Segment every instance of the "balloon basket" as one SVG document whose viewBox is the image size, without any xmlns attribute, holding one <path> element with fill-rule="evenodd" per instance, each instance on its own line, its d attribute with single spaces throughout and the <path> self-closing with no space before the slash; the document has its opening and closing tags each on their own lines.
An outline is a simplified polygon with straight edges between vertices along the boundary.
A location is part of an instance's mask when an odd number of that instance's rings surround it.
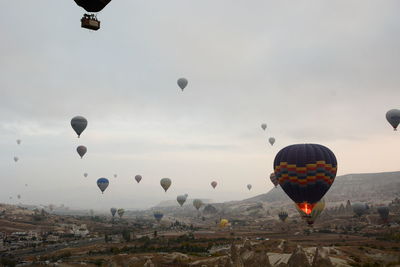
<svg viewBox="0 0 400 267">
<path fill-rule="evenodd" d="M 100 22 L 95 15 L 91 14 L 93 15 L 84 14 L 84 15 L 81 20 L 81 27 L 84 28 L 96 31 L 99 29 L 100 29 Z"/>
</svg>

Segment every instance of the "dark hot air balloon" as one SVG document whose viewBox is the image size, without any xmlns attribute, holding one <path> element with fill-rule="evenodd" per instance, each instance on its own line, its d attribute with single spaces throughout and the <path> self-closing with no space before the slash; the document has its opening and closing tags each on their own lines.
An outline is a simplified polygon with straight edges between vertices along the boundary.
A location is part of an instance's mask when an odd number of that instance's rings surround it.
<svg viewBox="0 0 400 267">
<path fill-rule="evenodd" d="M 331 150 L 324 146 L 316 144 L 297 144 L 283 148 L 276 156 L 274 162 L 274 171 L 280 185 L 285 192 L 296 204 L 300 210 L 309 215 L 318 201 L 324 196 L 331 186 L 336 176 L 337 170 L 337 163 L 336 158 Z"/>
</svg>

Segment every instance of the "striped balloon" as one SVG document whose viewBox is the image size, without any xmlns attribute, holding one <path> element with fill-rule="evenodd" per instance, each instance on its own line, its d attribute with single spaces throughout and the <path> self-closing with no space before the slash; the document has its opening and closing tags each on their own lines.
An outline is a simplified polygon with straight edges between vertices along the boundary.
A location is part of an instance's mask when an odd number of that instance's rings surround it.
<svg viewBox="0 0 400 267">
<path fill-rule="evenodd" d="M 317 202 L 324 196 L 331 186 L 336 176 L 337 170 L 337 163 L 336 158 L 331 150 L 324 146 L 316 144 L 297 144 L 283 148 L 276 156 L 274 162 L 274 171 L 280 185 L 287 195 L 296 203 L 299 208 L 307 214 L 311 214 L 312 211 Z"/>
</svg>

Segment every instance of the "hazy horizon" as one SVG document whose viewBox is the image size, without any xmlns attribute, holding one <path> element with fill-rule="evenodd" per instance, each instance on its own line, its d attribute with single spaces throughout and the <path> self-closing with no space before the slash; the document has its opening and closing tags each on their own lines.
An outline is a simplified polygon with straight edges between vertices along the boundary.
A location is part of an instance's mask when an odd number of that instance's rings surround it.
<svg viewBox="0 0 400 267">
<path fill-rule="evenodd" d="M 105 209 L 113 206 L 127 208 L 145 208 L 186 193 L 192 198 L 212 199 L 218 202 L 244 199 L 267 192 L 273 187 L 269 179 L 275 154 L 285 146 L 295 143 L 318 143 L 329 147 L 337 156 L 339 174 L 400 171 L 397 154 L 399 133 L 393 131 L 385 118 L 386 110 L 398 108 L 400 47 L 398 1 L 373 2 L 367 1 L 294 3 L 287 1 L 276 2 L 256 0 L 251 2 L 235 3 L 226 0 L 193 2 L 178 0 L 150 2 L 113 1 L 98 15 L 103 27 L 95 33 L 80 28 L 80 20 L 84 11 L 72 1 L 43 0 L 32 2 L 3 1 L 0 5 L 0 27 L 3 40 L 0 44 L 0 129 L 1 203 L 17 202 L 16 195 L 21 194 L 21 202 L 29 204 L 64 204 L 71 207 Z M 78 140 L 69 121 L 78 114 L 88 118 L 88 127 Z M 99 177 L 107 177 L 111 182 L 103 195 L 95 184 Z M 172 187 L 165 193 L 158 182 L 166 176 L 172 179 Z M 176 80 L 185 76 L 190 83 L 182 93 L 177 85 Z M 75 150 L 78 145 L 86 145 L 89 151 L 81 160 Z M 277 142 L 271 147 L 267 139 L 273 135 Z M 138 185 L 134 178 L 138 173 L 144 177 Z M 215 191 L 209 183 L 214 180 L 219 183 Z M 265 132 L 260 128 L 263 122 L 268 124 Z M 250 192 L 245 186 L 250 183 L 254 186 Z M 13 156 L 19 156 L 19 161 L 15 164 Z M 16 139 L 22 139 L 21 145 L 16 145 Z"/>
</svg>

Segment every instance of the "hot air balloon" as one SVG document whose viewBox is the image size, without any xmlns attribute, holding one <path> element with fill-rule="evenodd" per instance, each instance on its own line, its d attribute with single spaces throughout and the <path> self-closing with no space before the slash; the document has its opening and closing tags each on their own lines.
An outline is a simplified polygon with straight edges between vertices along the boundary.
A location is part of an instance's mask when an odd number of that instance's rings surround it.
<svg viewBox="0 0 400 267">
<path fill-rule="evenodd" d="M 367 207 L 365 203 L 358 203 L 360 202 L 352 204 L 352 208 L 354 213 L 359 217 L 360 217 L 367 211 Z"/>
<path fill-rule="evenodd" d="M 73 0 L 77 3 L 76 4 L 83 8 L 88 12 L 96 13 L 102 10 L 111 0 Z M 100 22 L 94 14 L 84 14 L 83 18 L 81 20 L 81 26 L 82 28 L 86 28 L 92 30 L 98 30 L 100 27 Z"/>
<path fill-rule="evenodd" d="M 400 122 L 400 110 L 396 109 L 390 109 L 386 114 L 386 118 L 387 120 L 391 125 L 396 132 L 398 126 Z"/>
<path fill-rule="evenodd" d="M 136 174 L 135 179 L 137 182 L 138 183 L 141 181 L 142 177 L 141 175 L 137 175 Z"/>
<path fill-rule="evenodd" d="M 84 173 L 84 174 L 85 179 L 88 175 L 88 173 Z"/>
<path fill-rule="evenodd" d="M 215 189 L 217 185 L 217 183 L 218 182 L 214 181 L 212 183 L 211 181 L 211 186 Z"/>
<path fill-rule="evenodd" d="M 188 80 L 185 78 L 182 78 L 178 79 L 177 83 L 179 87 L 180 87 L 182 91 L 184 90 L 188 83 Z"/>
<path fill-rule="evenodd" d="M 110 210 L 112 217 L 114 217 L 117 211 L 117 209 L 115 208 L 111 208 Z"/>
<path fill-rule="evenodd" d="M 86 153 L 87 152 L 87 148 L 85 146 L 81 145 L 79 146 L 78 146 L 76 150 L 77 150 L 77 152 L 82 159 L 83 157 Z"/>
<path fill-rule="evenodd" d="M 21 195 L 17 195 L 17 198 L 20 199 L 21 199 Z"/>
<path fill-rule="evenodd" d="M 21 140 L 19 139 L 16 140 L 16 141 L 19 146 L 21 144 Z"/>
<path fill-rule="evenodd" d="M 177 197 L 177 201 L 181 207 L 182 205 L 183 207 L 183 205 L 185 202 L 187 197 L 184 195 L 178 195 Z"/>
<path fill-rule="evenodd" d="M 102 193 L 104 193 L 104 192 L 109 185 L 109 180 L 105 178 L 100 178 L 97 180 L 97 184 Z"/>
<path fill-rule="evenodd" d="M 271 173 L 270 175 L 270 179 L 271 181 L 274 185 L 276 188 L 279 184 L 279 181 L 277 179 L 275 175 L 275 173 Z"/>
<path fill-rule="evenodd" d="M 88 123 L 86 119 L 87 118 L 85 118 L 81 116 L 77 116 L 71 119 L 71 125 L 74 131 L 77 133 L 78 137 L 79 138 L 82 133 L 86 128 Z"/>
<path fill-rule="evenodd" d="M 270 142 L 271 146 L 273 146 L 275 142 L 275 138 L 274 137 L 270 137 L 269 140 L 269 144 Z"/>
<path fill-rule="evenodd" d="M 306 221 L 309 226 L 313 225 L 315 221 L 320 215 L 324 209 L 325 207 L 325 201 L 323 197 L 314 207 L 311 213 L 309 214 L 307 214 L 296 205 L 295 206 L 301 217 Z"/>
<path fill-rule="evenodd" d="M 193 200 L 193 206 L 198 210 L 200 209 L 203 204 L 202 200 L 198 199 L 194 199 L 196 200 Z"/>
<path fill-rule="evenodd" d="M 156 211 L 153 213 L 155 220 L 156 218 L 157 222 L 160 222 L 163 217 L 164 216 L 162 212 L 158 211 Z"/>
<path fill-rule="evenodd" d="M 317 202 L 324 196 L 331 186 L 336 176 L 337 168 L 337 163 L 336 158 L 332 151 L 322 145 L 314 144 L 298 144 L 286 147 L 279 151 L 274 160 L 274 171 L 280 185 L 285 192 L 296 204 L 299 208 L 307 214 L 311 214 L 312 211 Z"/>
<path fill-rule="evenodd" d="M 160 183 L 162 187 L 165 191 L 166 192 L 171 185 L 172 181 L 171 183 L 171 179 L 167 178 L 162 178 L 160 181 Z"/>
<path fill-rule="evenodd" d="M 25 187 L 29 186 L 27 185 L 29 184 L 25 184 Z"/>
<path fill-rule="evenodd" d="M 250 190 L 251 190 L 252 186 L 251 184 L 247 184 L 247 189 Z"/>
<path fill-rule="evenodd" d="M 117 210 L 117 212 L 120 218 L 122 218 L 123 214 L 124 216 L 125 210 L 122 208 L 121 208 Z"/>
<path fill-rule="evenodd" d="M 229 224 L 229 221 L 226 219 L 221 219 L 220 224 L 219 222 L 219 227 L 224 228 Z"/>
<path fill-rule="evenodd" d="M 267 127 L 267 125 L 268 124 L 264 123 L 262 125 L 261 123 L 261 128 L 265 131 Z"/>
<path fill-rule="evenodd" d="M 289 214 L 285 211 L 280 211 L 278 214 L 279 219 L 283 222 L 287 219 L 288 215 Z"/>
<path fill-rule="evenodd" d="M 117 174 L 114 174 L 113 177 L 116 178 L 117 178 Z"/>
<path fill-rule="evenodd" d="M 384 223 L 388 223 L 389 211 L 389 207 L 385 206 L 381 206 L 377 208 L 377 210 L 380 216 Z"/>
<path fill-rule="evenodd" d="M 15 156 L 14 159 L 15 162 L 18 162 L 19 158 Z"/>
</svg>

